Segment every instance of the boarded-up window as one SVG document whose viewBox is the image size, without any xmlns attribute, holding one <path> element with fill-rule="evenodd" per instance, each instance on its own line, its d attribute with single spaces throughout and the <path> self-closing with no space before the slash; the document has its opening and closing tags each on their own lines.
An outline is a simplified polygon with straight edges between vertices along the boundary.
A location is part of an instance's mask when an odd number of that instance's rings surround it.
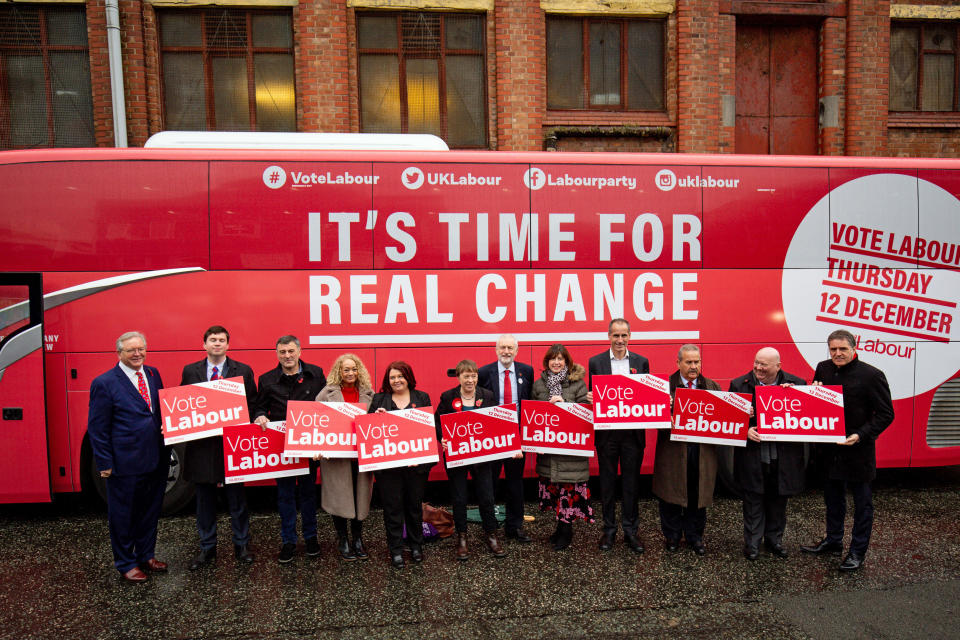
<svg viewBox="0 0 960 640">
<path fill-rule="evenodd" d="M 0 148 L 78 147 L 95 145 L 86 19 L 83 7 L 50 7 L 2 5 L 0 9 Z"/>
<path fill-rule="evenodd" d="M 261 131 L 296 131 L 292 26 L 290 12 L 268 12 L 227 9 L 212 9 L 201 11 L 160 11 L 159 17 L 164 103 L 164 127 L 173 130 Z"/>
<path fill-rule="evenodd" d="M 662 111 L 664 107 L 664 42 L 665 24 L 663 20 L 601 19 L 563 17 L 548 17 L 547 22 L 547 100 L 549 109 L 584 109 Z"/>
<path fill-rule="evenodd" d="M 397 133 L 430 133 L 442 138 L 453 148 L 483 148 L 487 143 L 485 48 L 484 17 L 476 14 L 421 12 L 401 12 L 388 14 L 360 14 L 357 19 L 358 31 L 361 128 L 362 132 Z"/>
<path fill-rule="evenodd" d="M 914 23 L 894 22 L 891 27 L 890 58 L 889 107 L 891 111 L 958 111 L 958 70 L 960 66 L 960 45 L 960 25 L 954 22 L 932 22 Z"/>
</svg>

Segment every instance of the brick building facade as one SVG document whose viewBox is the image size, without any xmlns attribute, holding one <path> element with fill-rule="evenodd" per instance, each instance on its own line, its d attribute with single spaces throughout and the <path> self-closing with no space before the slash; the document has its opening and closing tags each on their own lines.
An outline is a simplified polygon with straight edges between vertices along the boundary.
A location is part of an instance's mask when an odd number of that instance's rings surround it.
<svg viewBox="0 0 960 640">
<path fill-rule="evenodd" d="M 596 150 L 714 153 L 810 153 L 827 155 L 948 157 L 960 154 L 960 10 L 952 0 L 917 0 L 916 5 L 874 0 L 302 0 L 118 0 L 128 143 L 141 146 L 151 134 L 166 129 L 434 132 L 454 147 L 506 150 Z M 105 0 L 76 2 L 0 2 L 0 148 L 114 144 Z"/>
</svg>

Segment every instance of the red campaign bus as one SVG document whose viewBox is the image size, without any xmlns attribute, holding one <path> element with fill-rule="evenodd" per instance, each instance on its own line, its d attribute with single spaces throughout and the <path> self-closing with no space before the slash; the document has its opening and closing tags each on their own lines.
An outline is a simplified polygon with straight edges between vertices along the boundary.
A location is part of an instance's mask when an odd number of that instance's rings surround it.
<svg viewBox="0 0 960 640">
<path fill-rule="evenodd" d="M 209 324 L 224 324 L 232 333 L 231 355 L 262 373 L 276 365 L 275 339 L 288 332 L 302 339 L 304 360 L 328 369 L 337 354 L 353 350 L 365 361 L 377 385 L 389 360 L 410 361 L 419 385 L 435 399 L 454 384 L 446 372 L 462 358 L 491 363 L 497 336 L 508 331 L 520 339 L 520 359 L 538 369 L 547 344 L 565 342 L 579 363 L 608 348 L 607 322 L 620 315 L 632 323 L 631 349 L 649 357 L 652 372 L 665 377 L 675 370 L 677 349 L 685 342 L 701 345 L 705 374 L 722 384 L 750 369 L 758 347 L 778 347 L 786 370 L 810 380 L 815 363 L 827 357 L 826 334 L 843 326 L 858 336 L 860 357 L 887 372 L 897 417 L 878 443 L 879 465 L 889 468 L 960 463 L 960 348 L 957 317 L 960 283 L 960 161 L 923 159 L 420 151 L 213 150 L 148 148 L 11 151 L 0 153 L 0 402 L 0 502 L 41 502 L 91 485 L 96 476 L 85 432 L 90 380 L 116 363 L 114 339 L 126 330 L 142 330 L 149 340 L 148 362 L 159 368 L 167 386 L 176 385 L 183 366 L 202 357 L 202 333 Z M 168 498 L 175 506 L 189 499 L 175 455 Z M 654 436 L 650 433 L 643 471 L 652 468 Z"/>
</svg>

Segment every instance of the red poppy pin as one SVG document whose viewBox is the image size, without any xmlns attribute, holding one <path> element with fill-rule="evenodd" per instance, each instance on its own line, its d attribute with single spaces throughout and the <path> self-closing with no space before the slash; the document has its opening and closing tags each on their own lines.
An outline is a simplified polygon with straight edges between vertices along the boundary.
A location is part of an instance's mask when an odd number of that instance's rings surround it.
<svg viewBox="0 0 960 640">
<path fill-rule="evenodd" d="M 636 368 L 631 368 L 630 370 L 631 374 L 636 374 L 638 373 Z"/>
<path fill-rule="evenodd" d="M 477 398 L 475 402 L 475 405 L 478 407 L 482 406 L 483 402 L 482 398 Z"/>
</svg>

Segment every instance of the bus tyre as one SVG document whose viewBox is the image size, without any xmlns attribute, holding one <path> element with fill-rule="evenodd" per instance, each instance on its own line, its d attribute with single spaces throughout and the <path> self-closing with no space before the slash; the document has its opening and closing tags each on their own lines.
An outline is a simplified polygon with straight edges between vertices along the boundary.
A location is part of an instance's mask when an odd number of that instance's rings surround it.
<svg viewBox="0 0 960 640">
<path fill-rule="evenodd" d="M 182 461 L 185 445 L 180 444 L 172 446 L 168 475 L 162 509 L 162 515 L 173 515 L 183 510 L 193 499 L 195 492 L 194 486 L 184 478 Z M 88 471 L 89 488 L 93 489 L 105 505 L 107 499 L 105 479 L 101 478 L 94 457 L 89 455 Z"/>
</svg>

